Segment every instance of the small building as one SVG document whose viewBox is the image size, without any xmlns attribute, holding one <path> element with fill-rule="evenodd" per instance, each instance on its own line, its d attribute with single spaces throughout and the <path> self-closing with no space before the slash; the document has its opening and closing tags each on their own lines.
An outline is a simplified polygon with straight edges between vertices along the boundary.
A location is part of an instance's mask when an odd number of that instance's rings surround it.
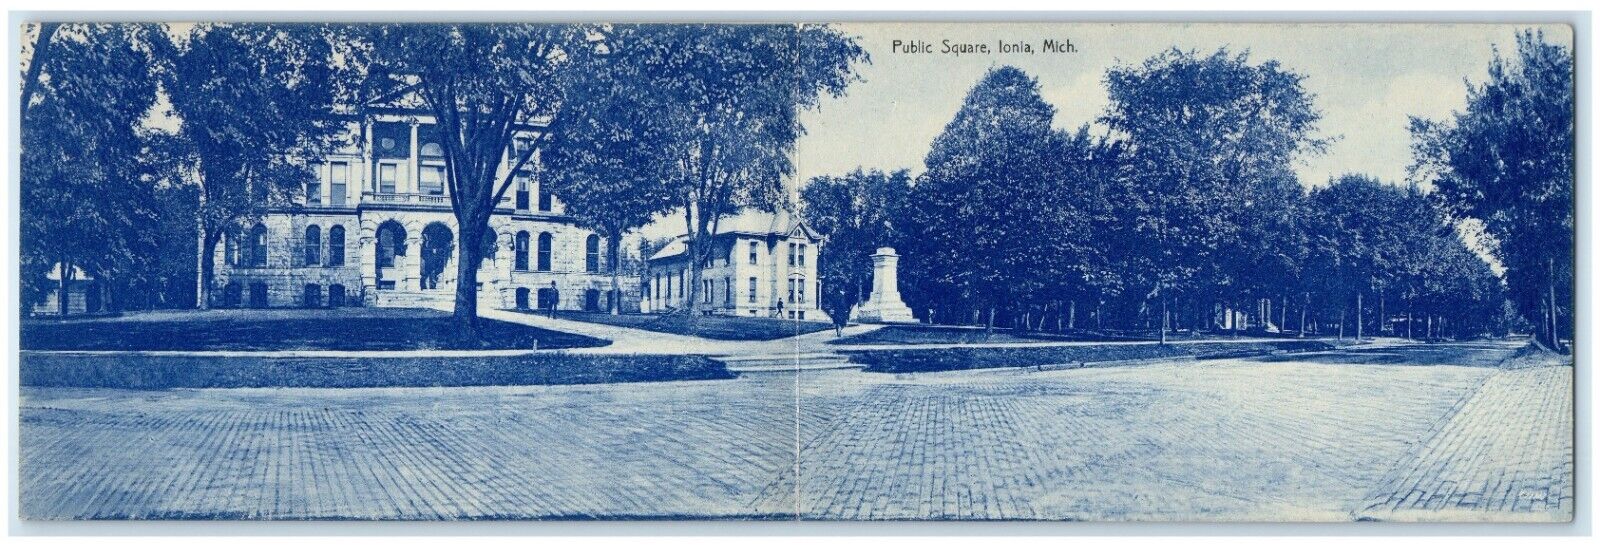
<svg viewBox="0 0 1600 547">
<path fill-rule="evenodd" d="M 105 311 L 105 291 L 103 285 L 92 275 L 77 266 L 73 266 L 66 287 L 68 297 L 67 306 L 67 314 L 95 313 Z M 58 263 L 47 272 L 48 287 L 42 300 L 33 307 L 32 315 L 60 315 L 61 264 Z"/>
<path fill-rule="evenodd" d="M 700 291 L 690 291 L 686 285 L 690 283 L 687 234 L 674 238 L 648 258 L 642 290 L 641 312 L 662 313 L 683 308 L 693 292 L 700 298 L 697 308 L 711 314 L 790 319 L 808 321 L 829 321 L 828 317 L 818 306 L 816 296 L 821 293 L 816 262 L 823 244 L 817 234 L 790 212 L 771 213 L 748 209 L 720 220 L 711 239 L 714 256 L 702 272 Z"/>
</svg>

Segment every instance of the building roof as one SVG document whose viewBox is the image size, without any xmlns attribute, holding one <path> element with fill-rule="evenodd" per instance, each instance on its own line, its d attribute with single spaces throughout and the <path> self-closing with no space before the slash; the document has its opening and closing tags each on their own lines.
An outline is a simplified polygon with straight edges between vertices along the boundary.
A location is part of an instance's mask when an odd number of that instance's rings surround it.
<svg viewBox="0 0 1600 547">
<path fill-rule="evenodd" d="M 817 235 L 795 215 L 786 211 L 768 212 L 747 208 L 734 215 L 722 218 L 718 221 L 713 237 L 729 235 L 740 235 L 760 237 L 773 236 L 789 236 L 798 233 L 811 240 L 818 239 Z M 650 256 L 650 261 L 674 257 L 684 254 L 687 250 L 687 235 L 680 234 Z"/>
</svg>

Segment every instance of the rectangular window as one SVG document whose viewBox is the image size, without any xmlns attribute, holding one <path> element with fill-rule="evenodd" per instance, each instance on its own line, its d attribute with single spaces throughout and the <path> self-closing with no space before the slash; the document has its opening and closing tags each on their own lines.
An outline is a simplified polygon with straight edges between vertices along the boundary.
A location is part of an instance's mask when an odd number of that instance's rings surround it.
<svg viewBox="0 0 1600 547">
<path fill-rule="evenodd" d="M 730 276 L 724 280 L 724 305 L 731 305 L 734 303 L 734 299 L 732 289 L 732 280 Z"/>
<path fill-rule="evenodd" d="M 322 203 L 321 194 L 322 187 L 321 172 L 318 177 L 306 182 L 305 189 L 305 203 L 310 206 L 317 206 Z"/>
<path fill-rule="evenodd" d="M 807 245 L 803 243 L 798 246 L 798 251 L 797 260 L 799 266 L 804 267 L 806 263 Z"/>
<path fill-rule="evenodd" d="M 796 289 L 795 291 L 796 280 L 790 278 L 787 285 L 788 290 L 787 295 L 787 301 L 794 304 L 796 296 Z"/>
<path fill-rule="evenodd" d="M 702 302 L 706 304 L 711 304 L 715 285 L 715 280 L 706 280 L 704 288 L 704 292 Z"/>
<path fill-rule="evenodd" d="M 521 211 L 526 211 L 530 206 L 530 183 L 527 176 L 519 173 L 516 178 L 515 203 L 515 209 Z"/>
<path fill-rule="evenodd" d="M 387 163 L 389 164 L 380 164 L 378 176 L 378 186 L 377 190 L 379 193 L 392 194 L 396 192 L 397 186 L 397 182 L 398 164 Z"/>
<path fill-rule="evenodd" d="M 426 195 L 433 195 L 438 196 L 444 194 L 444 170 L 443 166 L 424 165 L 420 167 L 419 179 L 420 192 Z"/>
<path fill-rule="evenodd" d="M 806 298 L 805 283 L 803 279 L 795 281 L 797 296 L 798 294 L 798 302 L 802 303 L 806 303 Z"/>
<path fill-rule="evenodd" d="M 748 263 L 752 265 L 758 264 L 758 243 L 753 241 L 749 243 L 749 252 Z"/>
<path fill-rule="evenodd" d="M 538 183 L 538 206 L 540 211 L 544 212 L 548 212 L 552 210 L 552 197 L 550 193 L 544 189 L 542 183 Z"/>
<path fill-rule="evenodd" d="M 684 285 L 686 284 L 685 273 L 684 271 L 680 271 L 678 278 L 676 297 L 680 299 L 684 298 Z"/>
<path fill-rule="evenodd" d="M 335 207 L 340 207 L 344 206 L 346 201 L 349 166 L 348 162 L 330 162 L 329 185 L 329 205 Z"/>
<path fill-rule="evenodd" d="M 796 249 L 797 247 L 795 243 L 788 243 L 788 264 L 791 268 L 796 265 Z"/>
<path fill-rule="evenodd" d="M 750 277 L 748 280 L 748 302 L 753 304 L 757 302 L 757 297 L 756 293 L 757 287 L 757 277 Z"/>
</svg>

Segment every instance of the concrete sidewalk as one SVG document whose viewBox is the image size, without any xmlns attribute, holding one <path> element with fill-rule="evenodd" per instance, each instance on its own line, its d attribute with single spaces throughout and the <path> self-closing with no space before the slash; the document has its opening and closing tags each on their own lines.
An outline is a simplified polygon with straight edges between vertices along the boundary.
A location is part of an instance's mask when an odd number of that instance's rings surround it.
<svg viewBox="0 0 1600 547">
<path fill-rule="evenodd" d="M 751 341 L 721 340 L 651 331 L 605 324 L 585 322 L 506 310 L 480 310 L 481 317 L 547 329 L 611 340 L 612 344 L 608 346 L 562 350 L 573 354 L 687 354 L 717 356 L 742 355 L 780 355 L 798 353 L 831 353 L 842 347 L 826 344 L 836 338 L 833 329 L 770 341 Z M 881 325 L 852 325 L 844 329 L 843 337 L 869 332 L 884 327 Z"/>
</svg>

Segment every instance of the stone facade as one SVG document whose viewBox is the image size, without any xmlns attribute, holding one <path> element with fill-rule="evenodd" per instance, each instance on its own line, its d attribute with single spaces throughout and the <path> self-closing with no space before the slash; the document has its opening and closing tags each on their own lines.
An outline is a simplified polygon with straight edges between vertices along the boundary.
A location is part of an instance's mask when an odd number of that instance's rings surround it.
<svg viewBox="0 0 1600 547">
<path fill-rule="evenodd" d="M 349 145 L 316 165 L 317 181 L 306 185 L 294 204 L 272 209 L 256 221 L 241 223 L 216 250 L 212 304 L 224 307 L 316 307 L 333 305 L 422 306 L 451 304 L 456 286 L 459 230 L 449 204 L 448 189 L 436 184 L 438 161 L 428 156 L 438 148 L 428 141 L 430 117 L 394 113 L 369 115 L 363 123 L 351 123 Z M 545 194 L 532 170 L 515 182 L 490 219 L 495 238 L 492 253 L 482 263 L 478 275 L 480 305 L 495 308 L 540 307 L 603 310 L 610 307 L 612 281 L 604 239 L 576 225 L 559 201 Z M 640 288 L 637 274 L 621 274 L 619 302 L 623 311 L 639 311 Z M 337 231 L 343 231 L 342 262 L 336 249 Z M 618 262 L 625 266 L 638 260 L 624 256 Z M 527 127 L 526 134 L 537 134 L 538 127 Z M 395 134 L 411 138 L 397 143 Z"/>
</svg>

